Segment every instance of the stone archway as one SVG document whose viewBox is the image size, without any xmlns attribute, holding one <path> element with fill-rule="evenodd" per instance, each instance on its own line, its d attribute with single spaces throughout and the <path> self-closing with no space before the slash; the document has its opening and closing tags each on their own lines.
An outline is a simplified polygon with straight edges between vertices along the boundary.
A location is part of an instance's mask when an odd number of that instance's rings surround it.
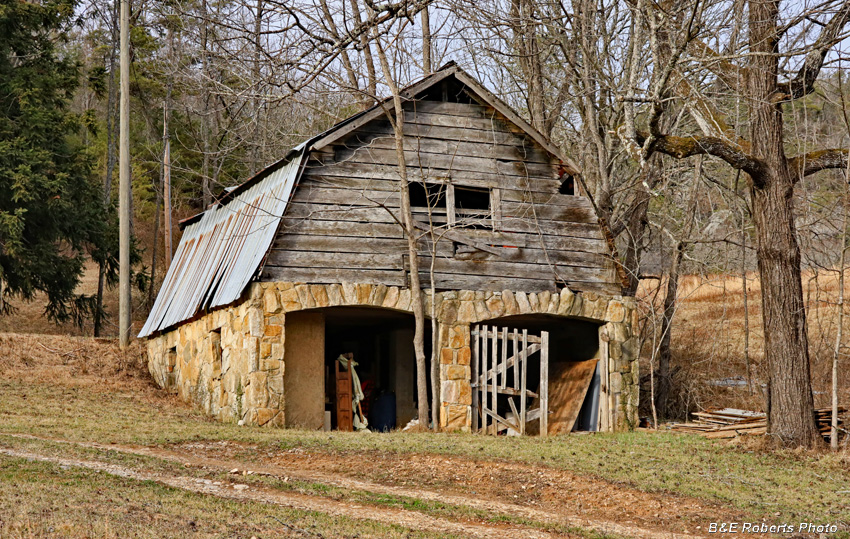
<svg viewBox="0 0 850 539">
<path fill-rule="evenodd" d="M 161 386 L 178 392 L 184 400 L 195 402 L 198 407 L 223 420 L 241 421 L 247 424 L 281 426 L 285 424 L 283 375 L 286 342 L 285 329 L 287 314 L 311 309 L 342 306 L 376 307 L 411 314 L 410 290 L 401 287 L 369 284 L 301 284 L 282 282 L 254 283 L 239 302 L 199 317 L 151 338 L 148 344 L 149 368 Z M 446 291 L 437 293 L 436 302 L 440 372 L 440 426 L 449 430 L 469 430 L 471 425 L 470 324 L 507 316 L 542 314 L 593 321 L 599 324 L 598 333 L 600 356 L 608 365 L 605 374 L 609 397 L 603 430 L 623 430 L 636 426 L 638 397 L 636 317 L 633 298 L 607 297 L 590 292 L 576 293 L 564 288 L 560 293 L 546 292 L 532 293 L 505 291 Z M 426 312 L 430 312 L 431 297 L 425 294 Z"/>
</svg>

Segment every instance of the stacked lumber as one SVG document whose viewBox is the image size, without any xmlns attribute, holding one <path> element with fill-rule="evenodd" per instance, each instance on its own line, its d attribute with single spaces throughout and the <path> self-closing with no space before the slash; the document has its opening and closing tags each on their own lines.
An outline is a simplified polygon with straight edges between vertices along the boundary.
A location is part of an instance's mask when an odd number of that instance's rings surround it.
<svg viewBox="0 0 850 539">
<path fill-rule="evenodd" d="M 828 439 L 830 435 L 831 425 L 832 409 L 831 408 L 823 408 L 815 410 L 816 423 L 822 436 Z M 847 408 L 839 405 L 838 410 L 838 426 L 841 430 L 844 424 L 843 416 L 847 413 Z"/>
<path fill-rule="evenodd" d="M 758 435 L 766 433 L 766 418 L 765 413 L 729 408 L 712 409 L 701 412 L 696 412 L 692 414 L 695 418 L 693 422 L 673 424 L 670 429 L 681 432 L 697 433 L 709 438 L 731 438 L 741 434 Z"/>
<path fill-rule="evenodd" d="M 691 414 L 696 418 L 691 422 L 685 423 L 675 423 L 670 426 L 672 431 L 700 434 L 708 438 L 733 438 L 740 435 L 764 435 L 766 431 L 766 415 L 762 412 L 729 408 L 713 409 Z M 829 437 L 831 421 L 831 408 L 823 408 L 815 410 L 816 420 L 820 433 L 825 437 Z M 839 415 L 846 413 L 847 408 L 839 406 Z M 845 422 L 839 416 L 839 427 Z"/>
</svg>

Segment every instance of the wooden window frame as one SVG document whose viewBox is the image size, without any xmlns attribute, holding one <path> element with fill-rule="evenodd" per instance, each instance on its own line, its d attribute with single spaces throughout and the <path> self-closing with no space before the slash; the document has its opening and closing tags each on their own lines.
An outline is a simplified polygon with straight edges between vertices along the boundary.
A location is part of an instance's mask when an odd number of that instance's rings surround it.
<svg viewBox="0 0 850 539">
<path fill-rule="evenodd" d="M 501 230 L 502 226 L 501 196 L 500 188 L 487 187 L 485 188 L 474 186 L 460 184 L 456 187 L 472 189 L 487 189 L 489 196 L 489 217 L 490 225 L 489 229 L 493 232 L 497 232 Z M 452 183 L 448 183 L 447 196 L 448 224 L 452 227 L 457 226 L 458 222 L 456 204 L 456 195 L 455 190 L 456 184 Z"/>
<path fill-rule="evenodd" d="M 434 179 L 436 180 L 427 180 L 417 181 L 414 183 L 421 183 L 425 185 L 426 193 L 426 197 L 428 194 L 428 186 L 438 186 L 445 187 L 446 191 L 444 195 L 446 202 L 445 210 L 447 223 L 453 222 L 454 215 L 453 198 L 453 193 L 450 182 L 446 180 Z M 443 211 L 434 211 L 444 209 L 440 206 L 435 206 L 431 207 L 423 206 L 413 206 L 411 203 L 411 211 L 415 217 L 419 215 L 427 216 L 430 209 L 431 215 L 433 220 L 434 215 L 441 215 Z M 442 223 L 437 220 L 438 225 Z"/>
<path fill-rule="evenodd" d="M 502 218 L 501 189 L 496 187 L 484 187 L 462 184 L 457 184 L 448 179 L 434 179 L 421 181 L 426 185 L 426 193 L 429 186 L 439 186 L 445 189 L 445 223 L 450 229 L 461 230 L 465 228 L 477 228 L 472 226 L 464 227 L 463 218 L 458 215 L 456 188 L 487 191 L 489 196 L 489 217 L 483 217 L 481 220 L 490 224 L 485 228 L 478 228 L 478 230 L 488 230 L 492 232 L 499 232 L 502 228 Z M 442 216 L 443 206 L 430 207 L 433 222 L 437 227 L 443 224 L 439 218 L 434 219 L 435 216 Z M 423 206 L 411 206 L 414 217 L 427 215 L 428 208 Z M 435 209 L 442 210 L 435 213 Z"/>
</svg>

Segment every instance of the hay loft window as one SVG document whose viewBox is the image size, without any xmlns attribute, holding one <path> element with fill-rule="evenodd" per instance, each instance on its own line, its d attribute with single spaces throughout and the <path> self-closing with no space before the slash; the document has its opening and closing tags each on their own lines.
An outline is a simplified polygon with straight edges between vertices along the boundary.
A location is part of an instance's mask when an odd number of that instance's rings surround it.
<svg viewBox="0 0 850 539">
<path fill-rule="evenodd" d="M 414 216 L 427 222 L 430 209 L 430 222 L 437 226 L 448 225 L 453 228 L 461 228 L 481 230 L 498 230 L 500 201 L 499 189 L 455 185 L 449 183 L 427 182 L 411 182 L 409 186 L 411 206 Z"/>
<path fill-rule="evenodd" d="M 448 211 L 447 202 L 449 185 L 442 183 L 434 183 L 410 182 L 409 187 L 410 203 L 413 216 L 423 222 L 432 222 L 438 226 L 448 223 Z M 428 217 L 430 212 L 430 220 Z"/>
<path fill-rule="evenodd" d="M 562 183 L 559 188 L 559 193 L 565 195 L 575 195 L 575 178 L 571 175 L 565 174 L 561 176 Z"/>
<path fill-rule="evenodd" d="M 457 227 L 484 230 L 496 230 L 495 210 L 498 206 L 498 190 L 483 188 L 460 186 L 454 186 L 454 223 Z"/>
</svg>

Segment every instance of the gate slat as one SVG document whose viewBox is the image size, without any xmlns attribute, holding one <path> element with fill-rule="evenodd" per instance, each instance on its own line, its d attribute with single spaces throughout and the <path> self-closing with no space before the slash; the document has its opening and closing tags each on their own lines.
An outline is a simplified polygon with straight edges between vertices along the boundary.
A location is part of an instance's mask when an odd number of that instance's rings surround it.
<svg viewBox="0 0 850 539">
<path fill-rule="evenodd" d="M 519 364 L 515 358 L 513 367 L 514 379 L 514 389 L 518 391 L 520 390 L 520 383 Z M 512 333 L 513 353 L 513 357 L 518 357 L 518 343 L 517 339 L 518 335 L 518 332 L 516 328 L 514 328 Z M 505 345 L 506 347 L 508 343 L 506 341 Z"/>
<path fill-rule="evenodd" d="M 497 377 L 498 369 L 498 329 L 495 325 L 493 328 L 491 357 L 493 377 L 491 389 L 492 393 L 492 406 L 491 410 L 493 414 L 494 419 L 498 417 L 498 404 L 497 397 L 498 381 Z M 493 428 L 493 434 L 497 433 L 496 423 L 494 421 Z"/>
<path fill-rule="evenodd" d="M 508 397 L 508 402 L 512 412 L 514 419 L 517 424 L 519 423 L 520 417 L 519 413 L 514 402 L 514 397 Z M 519 429 L 517 429 L 517 432 L 519 432 Z"/>
<path fill-rule="evenodd" d="M 548 351 L 549 335 L 546 330 L 541 333 L 541 365 L 540 369 L 541 373 L 540 402 L 541 415 L 540 418 L 540 436 L 548 436 L 548 414 L 549 372 Z"/>
<path fill-rule="evenodd" d="M 490 415 L 494 422 L 493 426 L 494 434 L 496 434 L 502 430 L 509 428 L 517 430 L 518 425 L 512 423 L 496 414 L 490 414 Z"/>
<path fill-rule="evenodd" d="M 527 412 L 527 402 L 528 398 L 527 391 L 527 359 L 528 337 L 527 330 L 523 329 L 522 338 L 522 351 L 519 360 L 521 364 L 521 398 L 520 425 L 521 429 L 520 432 L 523 436 L 526 432 Z"/>
<path fill-rule="evenodd" d="M 472 389 L 472 428 L 473 432 L 479 432 L 479 415 L 480 411 L 479 400 L 479 375 L 478 360 L 479 352 L 478 348 L 479 330 L 478 325 L 474 325 L 472 333 L 472 359 L 471 364 L 472 374 L 471 378 L 476 385 Z"/>
<path fill-rule="evenodd" d="M 508 327 L 503 327 L 499 339 L 501 342 L 501 389 L 505 389 L 507 382 L 508 357 L 507 353 L 508 335 Z"/>
<path fill-rule="evenodd" d="M 481 390 L 482 412 L 482 427 L 484 434 L 488 433 L 488 421 L 486 413 L 489 409 L 488 405 L 487 378 L 487 371 L 488 351 L 487 347 L 488 343 L 487 334 L 489 326 L 485 325 L 482 328 L 484 333 L 479 337 L 482 339 L 481 348 L 481 362 L 483 375 L 480 382 Z"/>
</svg>

